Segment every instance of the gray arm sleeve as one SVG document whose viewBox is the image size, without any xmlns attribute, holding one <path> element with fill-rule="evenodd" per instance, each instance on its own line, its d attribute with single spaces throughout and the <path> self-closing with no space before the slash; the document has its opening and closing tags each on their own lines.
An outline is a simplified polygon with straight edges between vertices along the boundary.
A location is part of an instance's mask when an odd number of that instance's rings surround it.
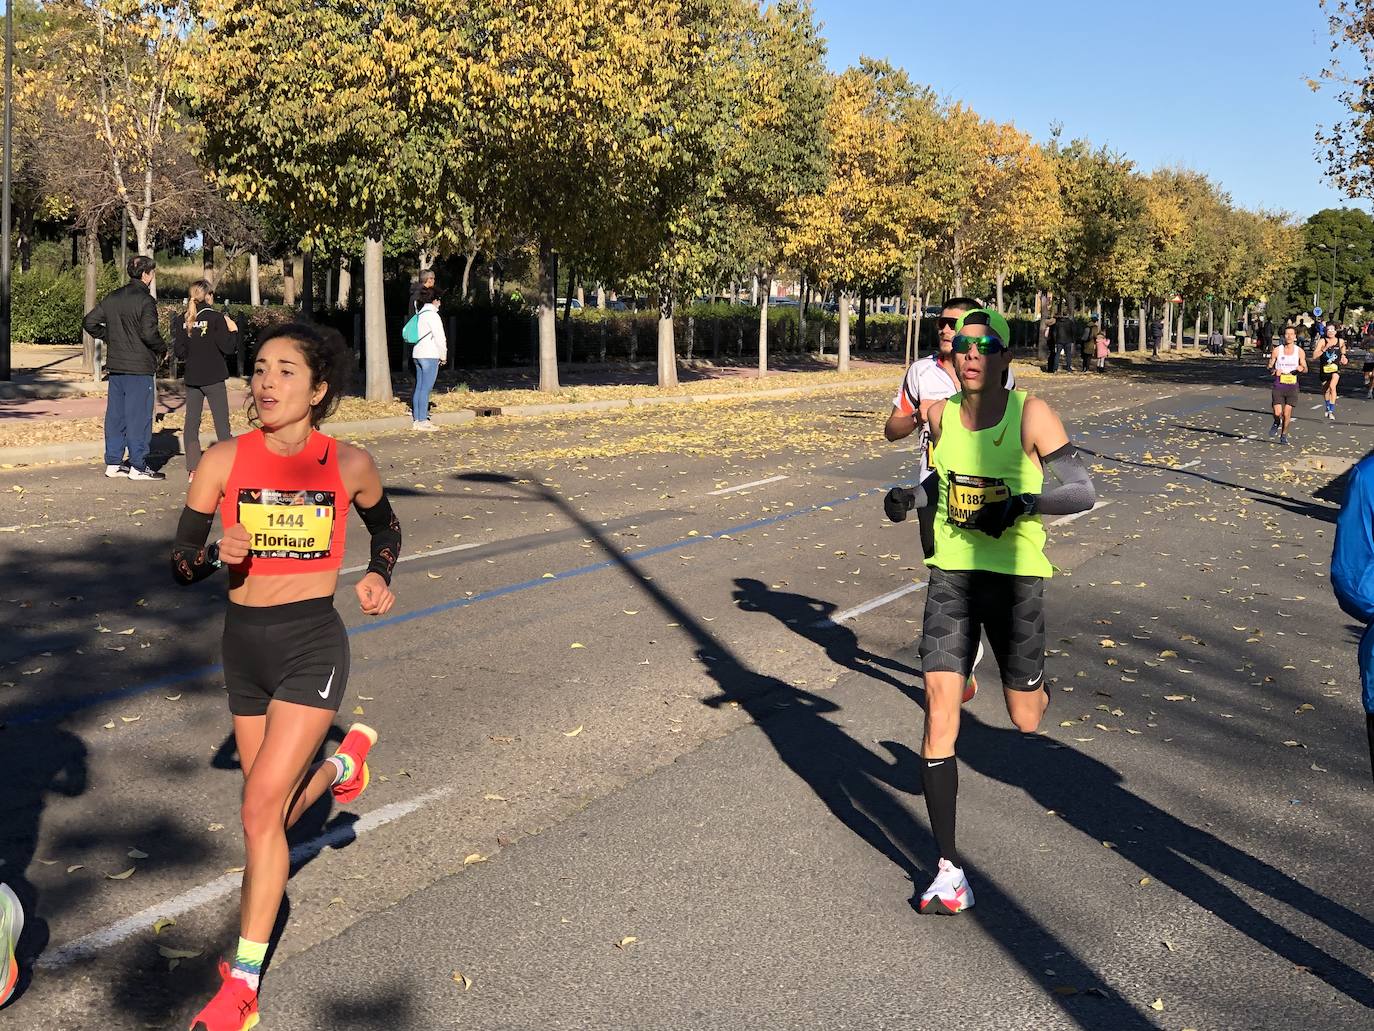
<svg viewBox="0 0 1374 1031">
<path fill-rule="evenodd" d="M 1048 515 L 1061 515 L 1072 514 L 1091 510 L 1096 502 L 1096 495 L 1089 473 L 1073 444 L 1068 444 L 1044 458 L 1044 486 L 1036 504 L 1036 511 Z"/>
</svg>

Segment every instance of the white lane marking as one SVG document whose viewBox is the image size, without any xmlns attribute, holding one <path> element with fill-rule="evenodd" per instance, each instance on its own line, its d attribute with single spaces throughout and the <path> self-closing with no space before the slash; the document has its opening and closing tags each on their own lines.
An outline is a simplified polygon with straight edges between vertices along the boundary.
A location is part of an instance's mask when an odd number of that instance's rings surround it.
<svg viewBox="0 0 1374 1031">
<path fill-rule="evenodd" d="M 754 487 L 761 486 L 781 481 L 789 478 L 786 474 L 776 476 L 707 492 L 707 496 L 717 496 Z"/>
<path fill-rule="evenodd" d="M 1322 402 L 1311 406 L 1311 410 L 1318 410 L 1324 407 L 1324 402 Z"/>
<path fill-rule="evenodd" d="M 1174 469 L 1182 470 L 1192 468 L 1201 464 L 1201 460 L 1196 459 L 1187 463 L 1172 467 Z"/>
<path fill-rule="evenodd" d="M 397 562 L 412 561 L 440 555 L 473 549 L 492 542 L 478 541 L 401 556 Z M 366 564 L 340 569 L 340 575 L 360 572 L 369 568 Z"/>
<path fill-rule="evenodd" d="M 815 628 L 834 626 L 885 605 L 890 603 L 927 586 L 926 581 L 910 584 L 870 600 L 855 607 L 835 614 L 814 624 Z"/>
<path fill-rule="evenodd" d="M 219 877 L 99 930 L 86 934 L 41 956 L 35 965 L 45 969 L 60 969 L 82 959 L 86 959 L 135 935 L 143 933 L 160 917 L 176 918 L 238 890 L 242 880 L 241 873 L 227 873 Z M 290 858 L 293 864 L 312 858 L 327 847 L 340 844 L 399 819 L 453 792 L 454 787 L 442 787 L 408 800 L 394 802 L 365 814 L 355 822 L 338 826 L 319 836 L 292 848 Z"/>
<path fill-rule="evenodd" d="M 1095 503 L 1092 509 L 1088 511 L 1066 515 L 1052 521 L 1050 525 L 1057 526 L 1065 524 L 1076 520 L 1086 515 L 1096 511 L 1113 503 L 1111 500 L 1103 500 Z"/>
</svg>

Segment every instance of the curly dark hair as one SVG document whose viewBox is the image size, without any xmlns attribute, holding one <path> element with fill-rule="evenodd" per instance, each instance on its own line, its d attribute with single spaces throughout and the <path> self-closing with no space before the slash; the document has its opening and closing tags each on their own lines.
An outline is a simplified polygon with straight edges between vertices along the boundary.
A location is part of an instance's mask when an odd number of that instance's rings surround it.
<svg viewBox="0 0 1374 1031">
<path fill-rule="evenodd" d="M 328 387 L 324 397 L 311 408 L 311 423 L 316 429 L 336 411 L 341 400 L 351 384 L 354 358 L 341 333 L 334 328 L 302 322 L 287 322 L 268 327 L 258 337 L 257 346 L 259 351 L 269 342 L 276 339 L 288 339 L 299 347 L 311 372 L 311 389 L 316 388 L 321 383 L 327 383 Z M 249 394 L 250 422 L 257 425 L 256 411 Z"/>
</svg>

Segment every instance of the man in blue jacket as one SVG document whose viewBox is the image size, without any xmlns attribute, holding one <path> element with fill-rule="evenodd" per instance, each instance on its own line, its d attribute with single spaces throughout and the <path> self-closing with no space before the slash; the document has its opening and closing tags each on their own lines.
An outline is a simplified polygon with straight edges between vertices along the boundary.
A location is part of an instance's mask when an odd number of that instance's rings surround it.
<svg viewBox="0 0 1374 1031">
<path fill-rule="evenodd" d="M 1338 517 L 1331 573 L 1333 587 L 1342 610 L 1365 626 L 1358 653 L 1371 759 L 1371 769 L 1374 774 L 1374 454 L 1370 454 L 1351 470 L 1344 505 Z"/>
</svg>

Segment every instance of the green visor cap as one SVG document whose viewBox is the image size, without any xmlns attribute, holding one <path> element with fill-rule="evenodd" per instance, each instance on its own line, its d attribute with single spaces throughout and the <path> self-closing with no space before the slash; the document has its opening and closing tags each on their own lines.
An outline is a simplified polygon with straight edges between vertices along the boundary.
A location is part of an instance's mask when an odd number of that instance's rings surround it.
<svg viewBox="0 0 1374 1031">
<path fill-rule="evenodd" d="M 960 317 L 955 326 L 956 333 L 963 334 L 966 325 L 988 327 L 993 335 L 1003 342 L 1004 347 L 1010 349 L 1012 345 L 1010 328 L 1005 318 L 999 313 L 993 310 L 985 308 L 975 308 L 967 311 Z"/>
</svg>

